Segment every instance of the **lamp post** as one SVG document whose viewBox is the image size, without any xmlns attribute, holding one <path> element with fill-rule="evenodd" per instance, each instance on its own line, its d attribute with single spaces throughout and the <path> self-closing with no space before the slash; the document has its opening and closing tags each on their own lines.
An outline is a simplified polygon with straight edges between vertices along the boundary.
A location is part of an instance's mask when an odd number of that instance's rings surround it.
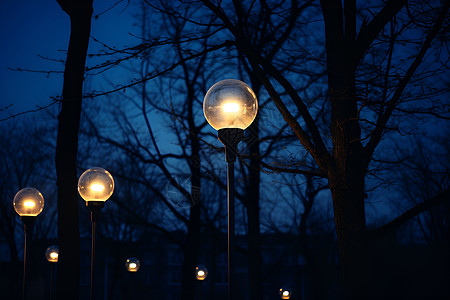
<svg viewBox="0 0 450 300">
<path fill-rule="evenodd" d="M 44 205 L 44 199 L 41 193 L 37 189 L 29 187 L 20 190 L 15 196 L 13 200 L 13 205 L 15 210 L 19 215 L 24 225 L 24 256 L 23 275 L 23 279 L 22 298 L 26 300 L 26 288 L 27 276 L 26 269 L 27 271 L 28 252 L 28 248 L 31 242 L 31 235 L 34 224 L 37 216 L 42 212 Z"/>
<path fill-rule="evenodd" d="M 49 299 L 51 300 L 53 295 L 53 275 L 54 265 L 58 262 L 59 254 L 59 247 L 56 245 L 52 245 L 47 248 L 45 252 L 45 256 L 51 266 L 50 267 L 50 293 L 49 291 L 50 296 Z"/>
<path fill-rule="evenodd" d="M 234 279 L 234 270 L 233 261 L 235 244 L 234 189 L 234 163 L 236 159 L 238 143 L 242 140 L 244 130 L 252 123 L 256 116 L 258 108 L 258 102 L 255 94 L 249 86 L 242 81 L 231 79 L 226 79 L 215 84 L 208 90 L 203 103 L 203 109 L 205 117 L 208 122 L 214 129 L 218 130 L 218 139 L 225 145 L 225 159 L 228 164 L 227 169 L 227 196 L 228 218 L 228 300 L 234 300 L 234 285 L 231 280 Z"/>
<path fill-rule="evenodd" d="M 206 267 L 201 265 L 200 265 L 196 267 L 195 276 L 196 274 L 196 279 L 199 281 L 204 281 L 208 275 L 208 271 Z"/>
<path fill-rule="evenodd" d="M 92 300 L 94 299 L 94 274 L 95 252 L 95 230 L 96 222 L 99 212 L 104 205 L 105 201 L 111 196 L 114 190 L 114 181 L 112 176 L 107 170 L 97 167 L 86 170 L 80 177 L 78 183 L 78 191 L 81 197 L 86 201 L 86 205 L 91 213 L 92 234 L 91 235 L 91 267 L 90 298 Z"/>
<path fill-rule="evenodd" d="M 132 279 L 133 273 L 135 273 L 139 270 L 140 266 L 140 262 L 137 258 L 133 257 L 131 257 L 126 260 L 125 265 L 127 271 L 131 273 L 130 276 L 130 299 L 133 299 L 133 277 Z"/>
<path fill-rule="evenodd" d="M 195 272 L 196 279 L 199 283 L 199 290 L 198 295 L 199 293 L 199 299 L 202 299 L 203 281 L 207 278 L 208 274 L 208 271 L 206 267 L 201 265 L 200 265 L 196 267 Z"/>
<path fill-rule="evenodd" d="M 290 299 L 292 294 L 291 291 L 286 289 L 280 288 L 279 294 L 281 299 Z"/>
<path fill-rule="evenodd" d="M 126 269 L 131 273 L 134 273 L 138 271 L 140 267 L 140 262 L 137 258 L 133 257 L 131 257 L 127 259 L 125 265 Z"/>
</svg>

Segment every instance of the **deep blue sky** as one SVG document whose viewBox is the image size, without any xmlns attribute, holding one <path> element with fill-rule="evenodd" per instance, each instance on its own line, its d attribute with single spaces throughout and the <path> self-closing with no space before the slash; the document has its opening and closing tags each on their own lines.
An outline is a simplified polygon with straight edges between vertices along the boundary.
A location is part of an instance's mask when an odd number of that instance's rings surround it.
<svg viewBox="0 0 450 300">
<path fill-rule="evenodd" d="M 7 68 L 18 68 L 36 70 L 64 70 L 64 65 L 40 58 L 39 55 L 54 59 L 64 60 L 68 44 L 70 31 L 70 23 L 69 18 L 61 9 L 55 0 L 23 0 L 19 1 L 7 0 L 0 0 L 0 41 L 1 45 L 0 56 L 0 87 L 1 91 L 0 108 L 13 104 L 7 111 L 0 112 L 0 119 L 19 112 L 36 108 L 36 105 L 43 106 L 50 102 L 50 97 L 60 95 L 62 90 L 62 74 L 48 76 L 40 73 L 16 72 Z M 93 18 L 91 35 L 102 42 L 119 47 L 125 44 L 132 44 L 136 39 L 131 36 L 134 11 L 133 7 L 127 7 L 121 4 L 100 15 L 97 19 Z M 94 15 L 102 13 L 117 2 L 116 0 L 94 0 Z M 91 40 L 89 52 L 94 52 L 96 45 Z"/>
</svg>

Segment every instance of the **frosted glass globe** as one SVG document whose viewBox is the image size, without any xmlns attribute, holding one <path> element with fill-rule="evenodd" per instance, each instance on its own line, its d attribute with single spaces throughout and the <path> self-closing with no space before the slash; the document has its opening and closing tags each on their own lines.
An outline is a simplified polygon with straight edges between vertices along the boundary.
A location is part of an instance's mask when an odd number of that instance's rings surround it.
<svg viewBox="0 0 450 300">
<path fill-rule="evenodd" d="M 208 272 L 207 267 L 199 265 L 201 266 L 197 266 L 196 269 L 195 273 L 196 277 L 197 280 L 201 281 L 205 280 L 208 274 Z"/>
<path fill-rule="evenodd" d="M 203 106 L 204 115 L 210 125 L 217 130 L 225 128 L 235 128 L 246 129 L 253 121 L 257 115 L 258 105 L 256 96 L 252 89 L 245 83 L 241 81 L 233 79 L 228 79 L 217 82 L 209 89 L 204 99 Z"/>
<path fill-rule="evenodd" d="M 114 190 L 114 182 L 113 178 L 110 173 L 106 170 L 102 168 L 98 167 L 94 167 L 87 170 L 80 176 L 78 183 L 78 190 L 81 197 L 86 201 L 107 201 L 112 194 Z"/>
<path fill-rule="evenodd" d="M 140 263 L 138 259 L 133 257 L 131 257 L 127 259 L 125 265 L 126 269 L 130 272 L 137 272 L 140 266 Z"/>
<path fill-rule="evenodd" d="M 42 211 L 44 206 L 44 199 L 41 193 L 37 189 L 29 187 L 20 190 L 15 196 L 13 201 L 13 205 L 16 212 L 21 216 L 35 216 L 39 215 Z"/>
<path fill-rule="evenodd" d="M 45 252 L 46 259 L 50 262 L 58 262 L 59 254 L 59 247 L 56 245 L 52 245 L 47 248 Z"/>
</svg>

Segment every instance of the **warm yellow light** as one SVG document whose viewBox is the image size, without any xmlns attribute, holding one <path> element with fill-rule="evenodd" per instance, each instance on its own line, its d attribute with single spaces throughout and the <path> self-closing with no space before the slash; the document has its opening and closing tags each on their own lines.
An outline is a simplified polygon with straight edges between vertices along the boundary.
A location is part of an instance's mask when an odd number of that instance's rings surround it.
<svg viewBox="0 0 450 300">
<path fill-rule="evenodd" d="M 138 271 L 140 267 L 140 263 L 138 259 L 133 257 L 131 257 L 127 259 L 125 265 L 126 269 L 130 272 L 134 272 L 133 273 Z"/>
<path fill-rule="evenodd" d="M 106 188 L 103 185 L 94 183 L 94 185 L 93 183 L 90 187 L 90 189 L 96 192 L 100 192 L 104 190 Z"/>
<path fill-rule="evenodd" d="M 36 205 L 33 200 L 25 200 L 23 204 L 23 206 L 24 206 L 28 208 L 32 208 Z"/>
<path fill-rule="evenodd" d="M 114 182 L 113 178 L 109 172 L 102 168 L 96 167 L 86 170 L 80 177 L 78 183 L 78 190 L 81 197 L 87 202 L 92 201 L 105 201 L 109 199 L 113 192 L 114 188 Z"/>
<path fill-rule="evenodd" d="M 291 298 L 291 292 L 288 290 L 286 290 L 280 289 L 280 295 L 281 299 L 287 299 L 287 300 Z"/>
<path fill-rule="evenodd" d="M 241 81 L 232 79 L 227 79 L 218 82 L 210 88 L 205 96 L 203 104 L 203 109 L 205 117 L 208 122 L 214 129 L 218 130 L 226 128 L 234 128 L 245 129 L 252 123 L 256 116 L 258 108 L 258 105 L 256 95 L 247 84 Z"/>
<path fill-rule="evenodd" d="M 201 281 L 205 280 L 208 275 L 208 271 L 206 267 L 204 266 L 197 266 L 196 269 L 195 275 L 197 280 Z"/>
<path fill-rule="evenodd" d="M 56 263 L 58 262 L 59 252 L 59 248 L 57 245 L 53 245 L 49 247 L 48 247 L 45 252 L 45 256 L 48 261 L 52 263 Z"/>
<path fill-rule="evenodd" d="M 225 103 L 222 108 L 224 112 L 231 113 L 235 113 L 239 111 L 240 110 L 240 106 L 239 103 L 235 103 L 231 102 L 229 103 Z"/>
<path fill-rule="evenodd" d="M 13 205 L 16 212 L 21 216 L 30 216 L 34 217 L 38 215 L 42 212 L 44 205 L 44 200 L 42 195 L 39 191 L 34 188 L 26 187 L 18 192 L 15 196 L 13 201 Z"/>
</svg>

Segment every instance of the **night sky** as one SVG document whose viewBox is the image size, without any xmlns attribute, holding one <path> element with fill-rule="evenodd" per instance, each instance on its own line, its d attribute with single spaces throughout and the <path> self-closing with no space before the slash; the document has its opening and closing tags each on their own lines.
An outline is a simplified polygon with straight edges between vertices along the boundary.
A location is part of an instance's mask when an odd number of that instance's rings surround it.
<svg viewBox="0 0 450 300">
<path fill-rule="evenodd" d="M 2 94 L 0 101 L 1 108 L 11 105 L 8 110 L 0 112 L 0 118 L 4 118 L 17 113 L 33 109 L 37 106 L 44 106 L 51 102 L 50 97 L 60 96 L 62 89 L 62 73 L 50 74 L 30 72 L 18 72 L 7 69 L 24 69 L 40 71 L 64 71 L 64 65 L 60 62 L 51 61 L 40 57 L 59 60 L 65 60 L 70 31 L 70 24 L 69 17 L 64 13 L 55 0 L 34 1 L 36 0 L 12 1 L 0 0 L 0 40 L 2 45 L 0 59 L 0 87 Z M 91 35 L 102 42 L 117 47 L 137 42 L 135 38 L 130 35 L 133 31 L 133 19 L 135 8 L 131 5 L 120 4 L 108 10 L 116 1 L 100 0 L 94 2 L 94 15 L 92 21 Z M 93 53 L 98 45 L 90 39 L 89 52 Z M 87 65 L 93 62 L 88 59 Z"/>
</svg>

